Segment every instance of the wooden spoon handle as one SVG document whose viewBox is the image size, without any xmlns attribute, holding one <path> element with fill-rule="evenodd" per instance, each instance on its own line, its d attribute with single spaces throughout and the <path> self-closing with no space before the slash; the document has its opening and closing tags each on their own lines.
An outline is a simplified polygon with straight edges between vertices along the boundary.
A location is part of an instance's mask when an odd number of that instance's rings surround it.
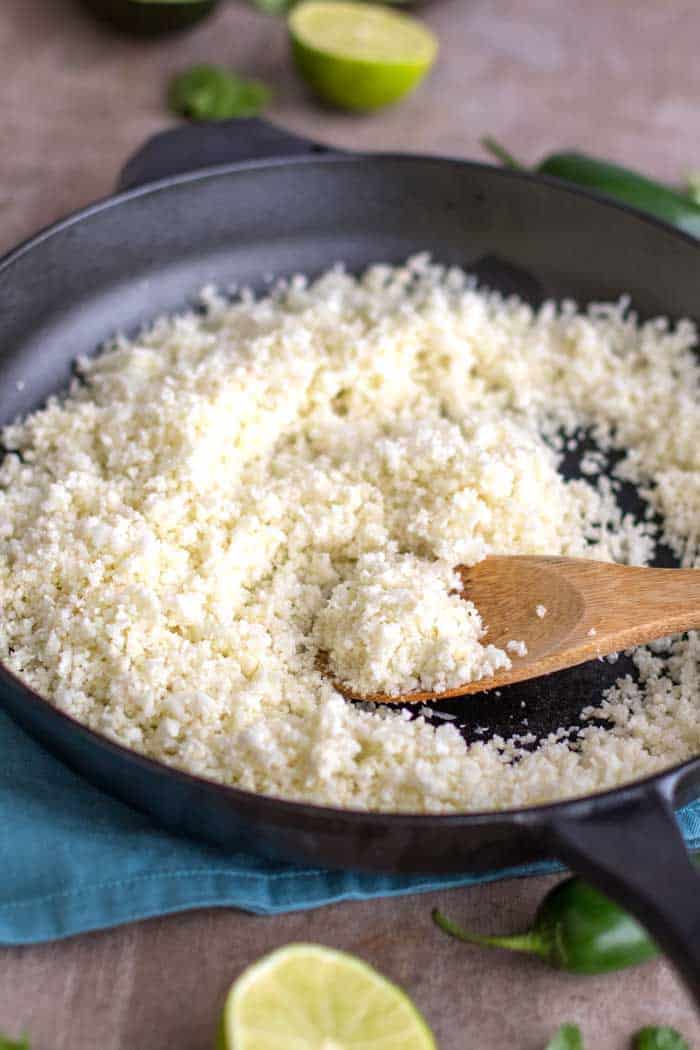
<svg viewBox="0 0 700 1050">
<path fill-rule="evenodd" d="M 579 589 L 585 604 L 576 632 L 577 637 L 594 642 L 605 639 L 620 650 L 681 631 L 700 627 L 700 570 L 650 569 L 571 559 L 548 559 L 553 570 Z"/>
</svg>

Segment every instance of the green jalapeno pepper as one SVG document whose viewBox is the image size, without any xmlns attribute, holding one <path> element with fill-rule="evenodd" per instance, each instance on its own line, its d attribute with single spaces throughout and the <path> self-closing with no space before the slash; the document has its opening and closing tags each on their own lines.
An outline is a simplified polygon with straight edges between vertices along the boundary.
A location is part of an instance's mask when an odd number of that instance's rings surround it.
<svg viewBox="0 0 700 1050">
<path fill-rule="evenodd" d="M 538 173 L 556 177 L 578 185 L 599 191 L 646 212 L 675 226 L 696 237 L 700 237 L 700 206 L 690 194 L 685 194 L 624 167 L 574 151 L 565 151 L 549 155 L 533 169 Z M 506 150 L 492 138 L 484 138 L 481 144 L 506 166 L 525 170 L 523 166 Z"/>
<path fill-rule="evenodd" d="M 657 955 L 659 950 L 641 925 L 601 893 L 576 877 L 564 880 L 546 895 L 537 911 L 531 928 L 523 934 L 507 936 L 487 936 L 469 933 L 458 926 L 436 909 L 432 913 L 433 920 L 445 933 L 468 943 L 502 948 L 536 955 L 552 967 L 578 974 L 599 974 L 638 964 Z"/>
</svg>

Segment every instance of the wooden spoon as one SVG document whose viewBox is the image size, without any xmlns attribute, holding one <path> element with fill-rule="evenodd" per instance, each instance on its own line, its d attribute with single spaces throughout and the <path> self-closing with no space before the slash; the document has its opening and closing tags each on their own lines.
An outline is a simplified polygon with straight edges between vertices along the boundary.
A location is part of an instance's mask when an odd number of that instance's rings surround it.
<svg viewBox="0 0 700 1050">
<path fill-rule="evenodd" d="M 346 697 L 388 703 L 423 702 L 489 690 L 537 677 L 685 630 L 700 627 L 700 570 L 638 568 L 590 560 L 558 557 L 492 556 L 471 568 L 457 567 L 463 582 L 463 596 L 474 602 L 487 629 L 485 641 L 505 650 L 509 640 L 525 641 L 528 653 L 522 657 L 509 652 L 513 666 L 494 675 L 441 691 L 419 691 L 403 695 L 372 694 L 359 697 L 341 683 L 334 684 Z M 537 614 L 538 605 L 547 609 L 544 617 Z"/>
</svg>

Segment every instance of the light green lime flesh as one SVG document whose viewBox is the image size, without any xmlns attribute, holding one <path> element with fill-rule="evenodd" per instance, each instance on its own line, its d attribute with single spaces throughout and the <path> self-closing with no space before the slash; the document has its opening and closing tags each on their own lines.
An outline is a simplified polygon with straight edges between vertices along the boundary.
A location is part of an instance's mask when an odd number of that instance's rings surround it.
<svg viewBox="0 0 700 1050">
<path fill-rule="evenodd" d="M 290 29 L 300 42 L 323 53 L 346 59 L 380 63 L 419 64 L 429 63 L 434 59 L 437 48 L 435 37 L 428 29 L 415 19 L 387 9 L 359 3 L 344 3 L 339 0 L 314 0 L 296 7 L 289 20 Z"/>
<path fill-rule="evenodd" d="M 299 944 L 280 949 L 251 966 L 234 984 L 227 999 L 216 1050 L 436 1050 L 435 1041 L 422 1016 L 406 994 L 366 964 L 353 956 L 317 945 Z"/>
</svg>

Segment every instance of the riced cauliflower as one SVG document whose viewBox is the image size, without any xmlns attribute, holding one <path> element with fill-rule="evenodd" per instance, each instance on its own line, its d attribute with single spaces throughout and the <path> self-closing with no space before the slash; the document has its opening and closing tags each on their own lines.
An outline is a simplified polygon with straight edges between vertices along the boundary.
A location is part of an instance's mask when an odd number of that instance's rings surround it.
<svg viewBox="0 0 700 1050">
<path fill-rule="evenodd" d="M 596 719 L 574 735 L 554 734 L 533 751 L 497 738 L 469 745 L 447 716 L 437 727 L 405 710 L 352 703 L 339 694 L 335 682 L 360 695 L 446 688 L 491 674 L 525 654 L 516 638 L 503 650 L 491 645 L 477 608 L 458 594 L 457 566 L 474 564 L 491 553 L 583 556 L 644 564 L 653 554 L 658 530 L 685 566 L 700 565 L 700 387 L 692 324 L 638 323 L 624 303 L 578 311 L 572 303 L 538 308 L 479 289 L 465 274 L 416 257 L 403 267 L 375 265 L 357 279 L 337 267 L 311 283 L 297 276 L 258 300 L 247 292 L 231 302 L 208 290 L 202 310 L 160 320 L 134 339 L 119 338 L 95 358 L 80 360 L 81 381 L 26 419 L 6 428 L 0 479 L 0 659 L 49 701 L 101 733 L 164 762 L 252 791 L 352 808 L 443 812 L 525 805 L 612 786 L 700 751 L 697 634 L 675 638 L 668 657 L 638 650 L 639 682 L 623 679 L 587 713 Z M 651 509 L 639 523 L 622 514 L 595 454 L 588 455 L 585 480 L 566 481 L 558 470 L 561 448 L 582 428 L 603 448 L 625 449 L 615 474 L 638 485 Z"/>
<path fill-rule="evenodd" d="M 315 639 L 321 652 L 328 655 L 328 661 L 335 678 L 363 696 L 389 691 L 444 690 L 453 685 L 470 682 L 494 674 L 498 669 L 511 666 L 503 650 L 481 642 L 485 631 L 474 604 L 460 596 L 461 580 L 449 566 L 439 561 L 427 561 L 414 555 L 390 556 L 382 551 L 361 555 L 349 576 L 334 588 L 315 621 Z"/>
</svg>

